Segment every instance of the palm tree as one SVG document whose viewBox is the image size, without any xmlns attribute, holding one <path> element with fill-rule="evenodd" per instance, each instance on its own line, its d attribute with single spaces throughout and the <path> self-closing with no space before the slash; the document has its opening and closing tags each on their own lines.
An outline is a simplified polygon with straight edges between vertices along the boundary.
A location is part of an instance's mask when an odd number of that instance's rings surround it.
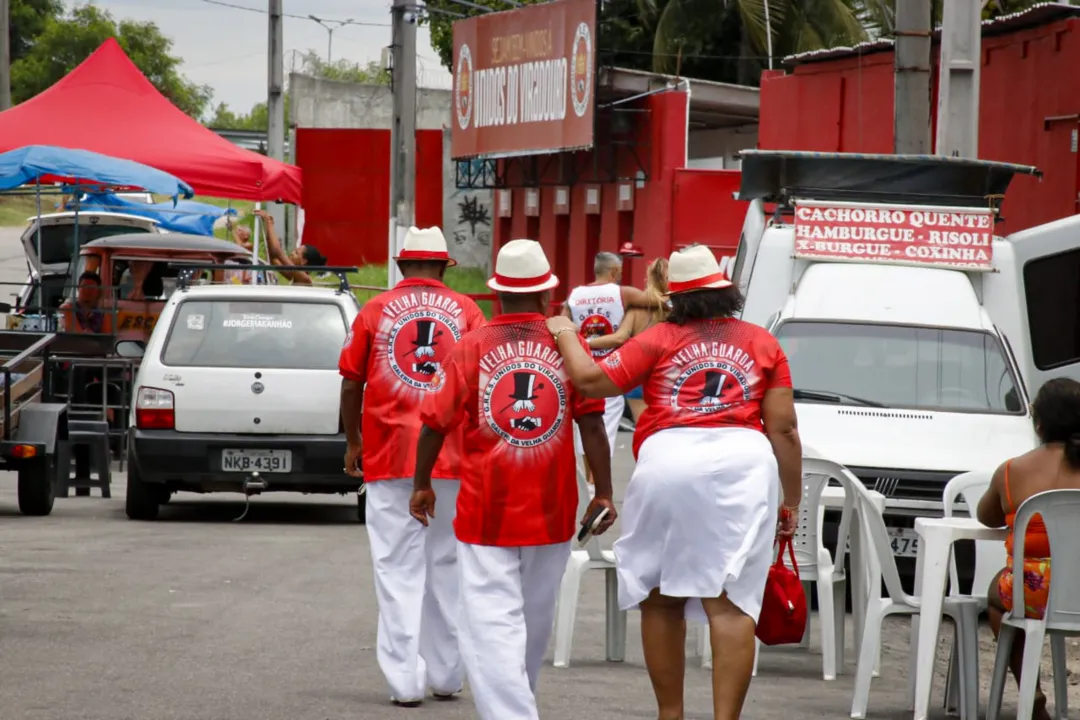
<svg viewBox="0 0 1080 720">
<path fill-rule="evenodd" d="M 874 34 L 891 35 L 894 28 L 896 0 L 870 0 L 857 3 L 860 19 Z M 985 20 L 1022 11 L 1034 5 L 1043 3 L 1047 0 L 982 0 L 982 18 Z M 944 0 L 931 0 L 933 22 L 937 24 L 941 22 Z M 1072 0 L 1064 4 L 1077 4 L 1076 0 Z"/>
<path fill-rule="evenodd" d="M 636 0 L 645 16 L 656 16 L 653 40 L 653 70 L 659 72 L 675 73 L 680 62 L 704 55 L 726 60 L 726 68 L 716 67 L 724 77 L 715 77 L 715 71 L 705 75 L 713 79 L 755 84 L 761 70 L 790 54 L 823 48 L 852 45 L 869 39 L 870 35 L 864 20 L 864 4 L 846 0 Z M 703 47 L 711 52 L 695 52 Z"/>
<path fill-rule="evenodd" d="M 896 0 L 606 0 L 603 16 L 609 25 L 635 26 L 639 33 L 652 31 L 651 69 L 656 72 L 756 85 L 762 69 L 779 66 L 779 60 L 788 55 L 826 48 L 850 46 L 893 33 Z M 983 18 L 1018 12 L 1044 0 L 984 0 Z M 939 23 L 944 0 L 922 0 L 931 3 L 933 20 Z"/>
</svg>

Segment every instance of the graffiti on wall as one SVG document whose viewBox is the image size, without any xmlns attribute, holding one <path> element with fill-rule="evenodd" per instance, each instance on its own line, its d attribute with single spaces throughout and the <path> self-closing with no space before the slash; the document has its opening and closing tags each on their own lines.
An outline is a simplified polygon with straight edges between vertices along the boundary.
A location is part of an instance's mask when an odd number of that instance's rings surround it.
<svg viewBox="0 0 1080 720">
<path fill-rule="evenodd" d="M 455 162 L 450 159 L 449 129 L 445 129 L 444 141 L 444 159 L 446 171 L 444 178 L 444 233 L 450 244 L 450 253 L 461 266 L 490 269 L 493 232 L 493 194 L 491 190 L 477 189 L 457 189 L 455 182 Z M 473 173 L 478 173 L 480 168 L 474 166 Z M 483 161 L 473 160 L 478 165 Z"/>
<path fill-rule="evenodd" d="M 453 234 L 454 241 L 460 245 L 470 242 L 475 242 L 490 248 L 491 240 L 491 215 L 489 207 L 481 203 L 480 199 L 475 193 L 466 195 L 462 193 L 464 197 L 458 198 L 456 203 L 458 211 L 457 224 Z"/>
</svg>

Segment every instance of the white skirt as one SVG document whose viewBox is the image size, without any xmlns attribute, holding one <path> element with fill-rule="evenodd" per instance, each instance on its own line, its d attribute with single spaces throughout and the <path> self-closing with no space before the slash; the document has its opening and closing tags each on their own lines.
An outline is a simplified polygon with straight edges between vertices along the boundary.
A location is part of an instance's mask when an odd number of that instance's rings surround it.
<svg viewBox="0 0 1080 720">
<path fill-rule="evenodd" d="M 771 445 L 762 432 L 743 428 L 690 428 L 665 429 L 648 438 L 643 445 L 621 509 L 622 536 L 614 545 L 619 583 L 619 602 L 623 610 L 634 609 L 657 587 L 665 596 L 690 598 L 686 605 L 687 620 L 702 623 L 708 622 L 699 598 L 715 598 L 726 592 L 729 600 L 757 622 L 765 584 L 773 556 L 779 497 L 779 476 Z"/>
</svg>

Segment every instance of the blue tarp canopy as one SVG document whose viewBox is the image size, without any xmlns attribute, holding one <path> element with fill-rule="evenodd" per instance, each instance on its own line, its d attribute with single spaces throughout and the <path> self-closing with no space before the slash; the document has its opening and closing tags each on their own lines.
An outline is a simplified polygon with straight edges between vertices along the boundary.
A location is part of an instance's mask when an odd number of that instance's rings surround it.
<svg viewBox="0 0 1080 720">
<path fill-rule="evenodd" d="M 139 188 L 152 193 L 173 197 L 182 196 L 189 199 L 194 194 L 192 188 L 185 182 L 169 174 L 133 161 L 120 159 L 88 151 L 49 146 L 31 145 L 0 154 L 0 190 L 9 190 L 42 178 L 69 184 L 99 184 L 116 187 Z"/>
<path fill-rule="evenodd" d="M 214 222 L 226 214 L 236 215 L 236 209 L 227 209 L 204 203 L 186 200 L 162 203 L 147 203 L 120 197 L 111 193 L 91 193 L 83 196 L 78 205 L 79 210 L 105 210 L 143 217 L 157 221 L 160 227 L 171 232 L 175 232 L 209 236 L 214 234 Z M 74 210 L 76 204 L 69 202 L 67 209 Z"/>
</svg>

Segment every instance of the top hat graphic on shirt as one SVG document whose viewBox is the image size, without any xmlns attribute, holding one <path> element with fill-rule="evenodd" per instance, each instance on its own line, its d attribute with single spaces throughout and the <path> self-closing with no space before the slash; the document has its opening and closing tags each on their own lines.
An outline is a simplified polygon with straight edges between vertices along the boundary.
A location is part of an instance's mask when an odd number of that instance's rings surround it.
<svg viewBox="0 0 1080 720">
<path fill-rule="evenodd" d="M 721 404 L 720 395 L 723 382 L 723 374 L 718 371 L 706 371 L 704 387 L 702 391 L 701 405 L 706 406 L 713 406 Z"/>
<path fill-rule="evenodd" d="M 436 339 L 440 333 L 436 333 L 435 328 L 435 322 L 431 320 L 418 320 L 416 323 L 416 339 L 410 342 L 416 346 L 414 353 L 416 358 L 434 357 L 435 353 L 434 346 L 436 343 Z"/>
<path fill-rule="evenodd" d="M 526 411 L 531 412 L 535 411 L 535 404 L 532 402 L 538 397 L 535 393 L 535 391 L 542 388 L 542 383 L 538 386 L 536 383 L 537 376 L 528 372 L 517 372 L 513 374 L 514 387 L 510 397 L 514 400 L 513 407 L 514 412 L 519 412 Z"/>
</svg>

